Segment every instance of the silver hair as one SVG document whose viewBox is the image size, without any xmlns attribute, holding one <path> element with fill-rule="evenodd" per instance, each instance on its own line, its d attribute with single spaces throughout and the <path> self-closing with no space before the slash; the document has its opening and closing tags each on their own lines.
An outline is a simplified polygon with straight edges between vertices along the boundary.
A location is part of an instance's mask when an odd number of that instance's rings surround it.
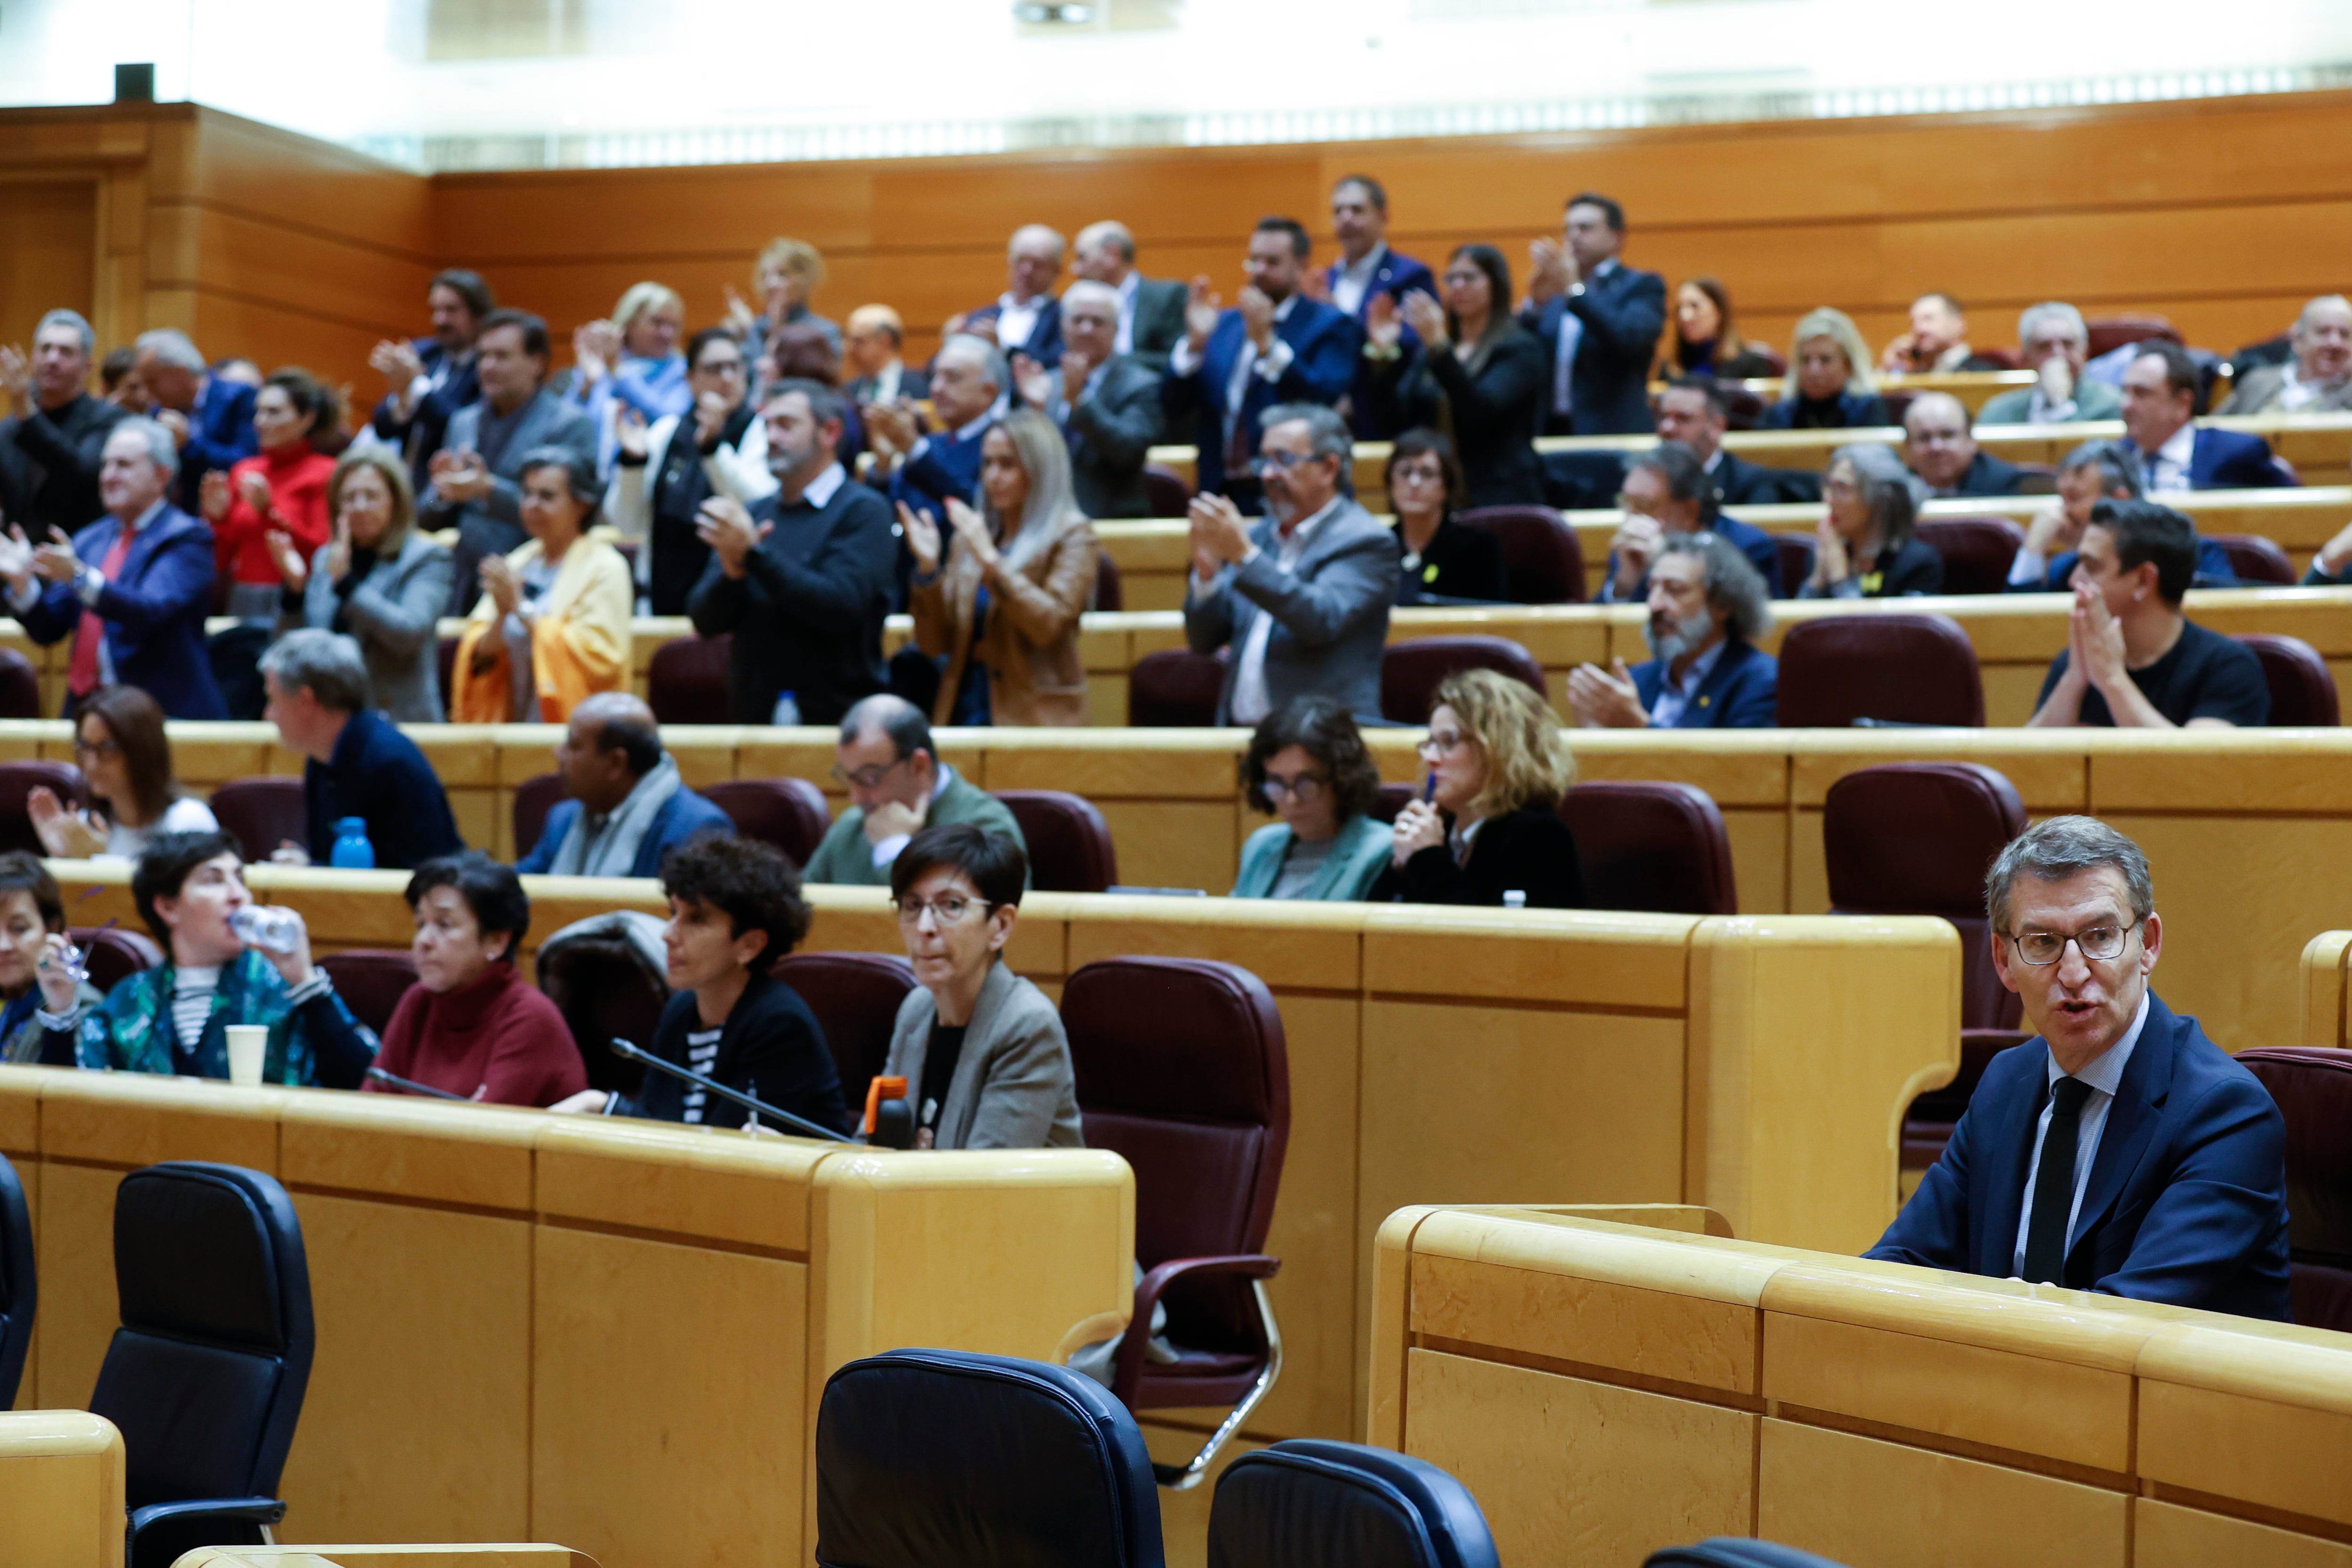
<svg viewBox="0 0 2352 1568">
<path fill-rule="evenodd" d="M 960 333 L 948 337 L 941 344 L 937 356 L 943 357 L 951 348 L 976 353 L 980 358 L 984 374 L 992 384 L 1001 392 L 1012 385 L 1008 358 L 999 346 L 973 334 Z"/>
<path fill-rule="evenodd" d="M 1076 297 L 1098 295 L 1110 310 L 1115 323 L 1118 313 L 1119 302 L 1118 289 L 1111 285 L 1089 279 L 1080 279 L 1067 284 L 1061 297 L 1063 310 L 1066 312 Z"/>
<path fill-rule="evenodd" d="M 2104 867 L 2114 868 L 2123 878 L 2135 921 L 2147 919 L 2154 910 L 2152 880 L 2146 857 L 2136 842 L 2093 816 L 2074 815 L 2053 817 L 2032 826 L 2004 847 L 1990 868 L 1986 879 L 1987 911 L 1996 932 L 2008 932 L 2012 910 L 2012 893 L 2019 876 L 2028 873 L 2043 883 L 2063 880 L 2084 871 Z"/>
<path fill-rule="evenodd" d="M 181 460 L 177 445 L 170 431 L 158 421 L 145 416 L 131 416 L 118 421 L 108 433 L 108 442 L 126 433 L 138 437 L 147 447 L 150 458 L 164 475 L 167 483 L 178 475 Z"/>
<path fill-rule="evenodd" d="M 1033 223 L 1024 225 L 1015 230 L 1008 242 L 1008 255 L 1025 235 L 1043 235 L 1051 240 L 1055 255 L 1058 258 L 1066 253 L 1067 241 L 1060 232 L 1047 225 Z"/>
<path fill-rule="evenodd" d="M 1882 530 L 1885 545 L 1897 546 L 1914 534 L 1922 488 L 1892 447 L 1873 443 L 1853 443 L 1834 449 L 1828 468 L 1843 462 L 1852 468 L 1866 505 Z"/>
<path fill-rule="evenodd" d="M 2097 468 L 2102 496 L 2122 488 L 2134 500 L 2145 495 L 2143 475 L 2136 454 L 2116 440 L 2098 439 L 2082 443 L 2064 455 L 2057 468 L 2061 475 L 2093 467 Z"/>
<path fill-rule="evenodd" d="M 151 355 L 163 363 L 200 374 L 207 370 L 207 363 L 190 337 L 184 332 L 176 329 L 154 329 L 141 333 L 134 341 L 134 353 L 142 356 Z"/>
<path fill-rule="evenodd" d="M 1128 265 L 1132 265 L 1136 258 L 1136 246 L 1131 231 L 1123 224 L 1115 220 L 1100 220 L 1082 227 L 1076 237 L 1076 242 L 1081 248 L 1098 242 L 1108 243 Z"/>
<path fill-rule="evenodd" d="M 1656 559 L 1676 554 L 1699 560 L 1708 603 L 1727 613 L 1727 630 L 1731 637 L 1753 646 L 1761 642 L 1773 624 L 1768 586 L 1759 572 L 1736 545 L 1717 532 L 1705 531 L 1685 535 L 1667 535 L 1660 544 Z"/>
<path fill-rule="evenodd" d="M 1261 418 L 1260 431 L 1270 431 L 1282 424 L 1302 422 L 1308 426 L 1311 455 L 1318 458 L 1333 457 L 1340 460 L 1340 477 L 1343 487 L 1349 478 L 1354 441 L 1348 424 L 1332 409 L 1320 404 L 1291 403 L 1269 407 Z"/>
<path fill-rule="evenodd" d="M 2038 326 L 2048 321 L 2061 321 L 2065 325 L 2075 342 L 2087 345 L 2088 338 L 2086 323 L 2079 310 L 2073 305 L 2063 301 L 2043 301 L 2030 306 L 2021 312 L 2018 327 L 2018 340 L 2021 346 L 2031 342 Z"/>
<path fill-rule="evenodd" d="M 2300 310 L 2294 325 L 2294 334 L 2299 336 L 2308 321 L 2313 310 L 2323 305 L 2336 304 L 2352 310 L 2352 303 L 2343 293 L 2314 297 Z M 44 325 L 47 322 L 45 317 Z"/>
<path fill-rule="evenodd" d="M 59 308 L 49 310 L 42 316 L 37 325 L 36 335 L 57 326 L 67 327 L 75 331 L 79 341 L 83 356 L 87 359 L 94 354 L 95 334 L 89 321 L 79 313 L 69 309 Z"/>
<path fill-rule="evenodd" d="M 290 694 L 307 687 L 322 706 L 336 712 L 355 713 L 369 706 L 370 677 L 359 643 L 352 637 L 320 628 L 301 628 L 288 633 L 267 649 L 258 662 L 261 673 L 275 680 L 281 691 Z"/>
</svg>

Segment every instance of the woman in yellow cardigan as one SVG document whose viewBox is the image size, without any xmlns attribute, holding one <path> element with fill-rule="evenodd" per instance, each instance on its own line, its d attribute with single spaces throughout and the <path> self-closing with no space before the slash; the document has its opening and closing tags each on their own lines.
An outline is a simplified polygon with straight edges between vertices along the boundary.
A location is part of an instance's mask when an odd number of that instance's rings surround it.
<svg viewBox="0 0 2352 1568">
<path fill-rule="evenodd" d="M 452 680 L 451 720 L 458 722 L 567 721 L 573 707 L 591 693 L 624 689 L 631 649 L 632 584 L 627 563 L 613 546 L 583 537 L 595 516 L 599 491 L 589 466 L 565 448 L 537 448 L 526 458 L 520 475 L 520 517 L 532 539 L 507 556 L 488 555 L 479 564 L 483 593 L 458 647 Z"/>
</svg>

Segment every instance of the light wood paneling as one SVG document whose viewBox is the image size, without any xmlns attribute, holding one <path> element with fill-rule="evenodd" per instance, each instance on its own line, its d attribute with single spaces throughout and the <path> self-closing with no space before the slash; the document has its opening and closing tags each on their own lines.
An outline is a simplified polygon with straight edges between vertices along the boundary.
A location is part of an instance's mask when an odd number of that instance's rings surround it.
<svg viewBox="0 0 2352 1568">
<path fill-rule="evenodd" d="M 2261 1563 L 2265 1568 L 2352 1568 L 2352 1545 L 2323 1540 L 2262 1524 L 2221 1516 L 2144 1498 L 2133 1500 L 2133 1562 L 2136 1568 L 2205 1568 L 2222 1563 Z"/>
<path fill-rule="evenodd" d="M 12 1568 L 121 1568 L 124 1558 L 125 1459 L 121 1436 L 108 1421 L 79 1410 L 57 1409 L 0 1414 L 0 1546 Z"/>
<path fill-rule="evenodd" d="M 98 187 L 96 180 L 16 181 L 0 164 L 0 202 L 9 213 L 7 238 L 0 246 L 0 342 L 30 349 L 37 321 L 47 310 L 69 308 L 89 317 L 94 311 L 98 274 L 97 242 Z"/>
</svg>

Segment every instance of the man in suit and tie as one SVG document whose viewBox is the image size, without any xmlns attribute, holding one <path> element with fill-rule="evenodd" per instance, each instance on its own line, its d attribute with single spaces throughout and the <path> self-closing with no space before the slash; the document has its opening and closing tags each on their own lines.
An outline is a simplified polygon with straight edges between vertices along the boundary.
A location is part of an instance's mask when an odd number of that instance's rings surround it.
<svg viewBox="0 0 2352 1568">
<path fill-rule="evenodd" d="M 1764 583 L 1740 551 L 1723 536 L 1710 532 L 1676 535 L 1664 541 L 1650 568 L 1644 635 L 1654 658 L 1629 669 L 1621 657 L 1609 673 L 1588 662 L 1570 672 L 1568 695 L 1581 727 L 1769 728 L 1777 722 L 1777 660 L 1756 647 L 1771 626 L 1771 614 Z"/>
<path fill-rule="evenodd" d="M 1646 392 L 1647 374 L 1666 317 L 1664 278 L 1628 268 L 1620 260 L 1626 231 L 1622 207 L 1610 197 L 1583 192 L 1567 204 L 1561 243 L 1541 238 L 1532 243 L 1529 298 L 1520 321 L 1545 342 L 1552 373 L 1545 435 L 1640 434 L 1654 428 Z"/>
<path fill-rule="evenodd" d="M 1659 394 L 1654 419 L 1660 440 L 1684 443 L 1698 457 L 1717 507 L 1814 501 L 1821 499 L 1820 476 L 1803 470 L 1775 468 L 1747 462 L 1723 447 L 1729 412 L 1728 394 L 1716 377 L 1686 374 L 1675 379 Z"/>
<path fill-rule="evenodd" d="M 1387 244 L 1388 205 L 1384 187 L 1370 175 L 1349 174 L 1333 185 L 1330 198 L 1333 227 L 1343 255 L 1322 272 L 1318 295 L 1364 326 L 1375 297 L 1385 295 L 1400 305 L 1408 292 L 1417 290 L 1437 297 L 1438 288 L 1431 269 L 1421 261 L 1391 250 Z M 1360 438 L 1375 439 L 1395 435 L 1371 415 L 1373 366 L 1360 359 L 1355 382 L 1350 391 L 1351 422 Z M 1407 353 L 1418 339 L 1409 337 L 1402 346 Z"/>
<path fill-rule="evenodd" d="M 522 459 L 527 454 L 550 444 L 574 451 L 593 469 L 598 433 L 587 414 L 546 387 L 551 345 L 544 321 L 528 312 L 504 308 L 482 319 L 476 341 L 476 367 L 482 396 L 453 415 L 444 447 L 428 460 L 429 485 L 418 497 L 417 520 L 428 531 L 457 528 L 451 595 L 446 615 L 468 615 L 482 593 L 478 569 L 485 556 L 508 553 L 528 538 L 520 520 Z"/>
<path fill-rule="evenodd" d="M 1014 361 L 1015 378 L 1024 402 L 1048 416 L 1063 432 L 1068 449 L 1075 493 L 1078 508 L 1089 518 L 1140 518 L 1150 514 L 1142 476 L 1149 449 L 1160 437 L 1160 374 L 1132 356 L 1115 353 L 1119 298 L 1109 285 L 1082 279 L 1068 286 L 1061 299 L 1064 350 L 1060 367 L 1052 371 L 1022 356 Z"/>
<path fill-rule="evenodd" d="M 1380 671 L 1401 564 L 1397 537 L 1342 490 L 1352 456 L 1352 435 L 1335 411 L 1319 404 L 1277 405 L 1266 413 L 1258 464 L 1270 516 L 1251 524 L 1225 496 L 1206 492 L 1195 497 L 1191 513 L 1192 566 L 1183 609 L 1188 645 L 1195 653 L 1232 650 L 1215 713 L 1220 725 L 1255 725 L 1278 707 L 1307 694 L 1328 697 L 1367 721 L 1380 719 Z"/>
<path fill-rule="evenodd" d="M 381 341 L 371 353 L 371 366 L 384 377 L 387 390 L 373 414 L 372 426 L 377 437 L 404 453 L 418 491 L 429 482 L 428 461 L 445 442 L 449 424 L 457 412 L 480 397 L 479 381 L 475 366 L 475 342 L 482 323 L 497 308 L 494 294 L 476 271 L 452 268 L 436 275 L 427 289 L 432 336 L 413 341 Z"/>
<path fill-rule="evenodd" d="M 257 386 L 213 375 L 202 353 L 185 333 L 172 328 L 142 331 L 134 342 L 134 370 L 153 401 L 153 417 L 170 432 L 179 450 L 178 476 L 174 483 L 173 503 L 186 512 L 199 515 L 203 477 L 259 451 L 252 419 Z"/>
<path fill-rule="evenodd" d="M 1947 393 L 1928 392 L 1916 395 L 1905 413 L 1903 455 L 1907 465 L 1934 498 L 2011 496 L 2017 493 L 2023 471 L 1983 450 L 1974 437 L 1969 411 L 1958 398 Z"/>
<path fill-rule="evenodd" d="M 850 403 L 859 408 L 874 404 L 894 405 L 900 397 L 919 401 L 928 395 L 928 379 L 921 371 L 906 366 L 902 358 L 904 332 L 901 316 L 887 304 L 869 304 L 852 310 L 845 323 L 844 363 L 853 378 L 844 390 Z"/>
<path fill-rule="evenodd" d="M 1307 298 L 1300 291 L 1312 246 L 1304 226 L 1285 216 L 1261 218 L 1253 234 L 1243 263 L 1246 280 L 1234 310 L 1223 310 L 1206 276 L 1193 279 L 1186 311 L 1186 336 L 1172 355 L 1162 390 L 1171 434 L 1189 419 L 1196 435 L 1198 490 L 1223 493 L 1247 509 L 1257 505 L 1262 492 L 1249 468 L 1265 410 L 1278 404 L 1337 404 L 1351 385 L 1363 339 L 1356 321 L 1334 307 Z"/>
<path fill-rule="evenodd" d="M 1156 374 L 1164 371 L 1176 344 L 1184 337 L 1187 291 L 1182 281 L 1144 279 L 1135 268 L 1136 248 L 1132 234 L 1123 224 L 1105 219 L 1089 225 L 1078 233 L 1070 269 L 1076 279 L 1106 284 L 1115 290 L 1119 301 L 1119 320 L 1114 352 L 1131 356 Z"/>
<path fill-rule="evenodd" d="M 2125 373 L 2123 420 L 2128 447 L 2141 462 L 2147 489 L 2151 493 L 2197 489 L 2269 488 L 2294 485 L 2295 477 L 2274 459 L 2266 439 L 2253 435 L 2197 425 L 2193 418 L 2201 379 L 2197 365 L 2183 349 L 2166 341 L 2150 340 L 2138 345 L 2137 355 Z"/>
<path fill-rule="evenodd" d="M 19 526 L 0 545 L 0 579 L 6 581 L 8 607 L 34 640 L 46 646 L 72 639 L 65 716 L 71 717 L 97 687 L 119 683 L 145 689 L 171 718 L 217 720 L 229 716 L 213 679 L 204 637 L 215 576 L 213 533 L 203 521 L 171 504 L 169 495 L 181 456 L 170 431 L 155 419 L 134 416 L 116 423 L 102 449 L 99 484 L 107 514 L 76 532 L 70 542 L 54 527 L 43 541 L 29 541 Z"/>
<path fill-rule="evenodd" d="M 1045 225 L 1032 224 L 1017 228 L 1007 246 L 1008 288 L 995 302 L 950 319 L 943 330 L 943 337 L 971 333 L 993 343 L 1007 355 L 1018 351 L 1050 367 L 1058 363 L 1061 345 L 1058 303 L 1049 291 L 1062 269 L 1066 242 L 1059 232 Z"/>
<path fill-rule="evenodd" d="M 1769 598 L 1786 596 L 1778 544 L 1770 533 L 1722 513 L 1715 503 L 1695 451 L 1679 441 L 1661 441 L 1656 447 L 1635 455 L 1626 467 L 1616 499 L 1622 520 L 1612 543 L 1597 603 L 1638 603 L 1649 596 L 1648 573 L 1665 541 L 1706 531 L 1721 537 L 1750 563 Z"/>
<path fill-rule="evenodd" d="M 929 434 L 919 433 L 912 410 L 875 405 L 865 411 L 868 438 L 877 459 L 877 484 L 887 475 L 890 500 L 944 519 L 941 504 L 949 498 L 971 500 L 979 486 L 982 440 L 988 427 L 1006 411 L 1012 379 L 1006 356 L 984 338 L 964 333 L 946 339 L 933 359 L 929 386 L 929 400 L 940 428 Z"/>
<path fill-rule="evenodd" d="M 2130 839 L 2094 818 L 2069 815 L 2042 821 L 2010 845 L 1996 861 L 1986 882 L 1996 970 L 2041 1037 L 1995 1056 L 1943 1154 L 1868 1257 L 2284 1321 L 2290 1320 L 2284 1119 L 2265 1089 L 2206 1036 L 2194 1019 L 2174 1015 L 2148 988 L 2164 938 L 2145 855 Z"/>
</svg>

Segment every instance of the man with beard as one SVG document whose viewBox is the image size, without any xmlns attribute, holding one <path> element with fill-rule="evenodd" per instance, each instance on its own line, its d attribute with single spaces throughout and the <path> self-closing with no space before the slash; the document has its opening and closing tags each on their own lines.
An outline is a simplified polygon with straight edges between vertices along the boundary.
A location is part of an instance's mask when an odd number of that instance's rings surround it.
<svg viewBox="0 0 2352 1568">
<path fill-rule="evenodd" d="M 1771 622 L 1764 584 L 1739 551 L 1718 534 L 1704 532 L 1667 537 L 1650 567 L 1645 636 L 1654 658 L 1630 670 L 1622 658 L 1612 660 L 1613 674 L 1587 662 L 1570 674 L 1570 701 L 1582 727 L 1768 728 L 1776 721 L 1777 660 L 1756 647 Z"/>
<path fill-rule="evenodd" d="M 881 644 L 898 547 L 889 510 L 880 496 L 850 480 L 836 457 L 848 407 L 835 389 L 810 380 L 785 379 L 770 388 L 763 405 L 768 467 L 780 489 L 748 507 L 731 497 L 715 495 L 701 503 L 699 534 L 714 556 L 689 599 L 688 613 L 701 637 L 732 634 L 730 681 L 732 718 L 740 723 L 837 723 L 854 703 L 886 685 Z"/>
</svg>

